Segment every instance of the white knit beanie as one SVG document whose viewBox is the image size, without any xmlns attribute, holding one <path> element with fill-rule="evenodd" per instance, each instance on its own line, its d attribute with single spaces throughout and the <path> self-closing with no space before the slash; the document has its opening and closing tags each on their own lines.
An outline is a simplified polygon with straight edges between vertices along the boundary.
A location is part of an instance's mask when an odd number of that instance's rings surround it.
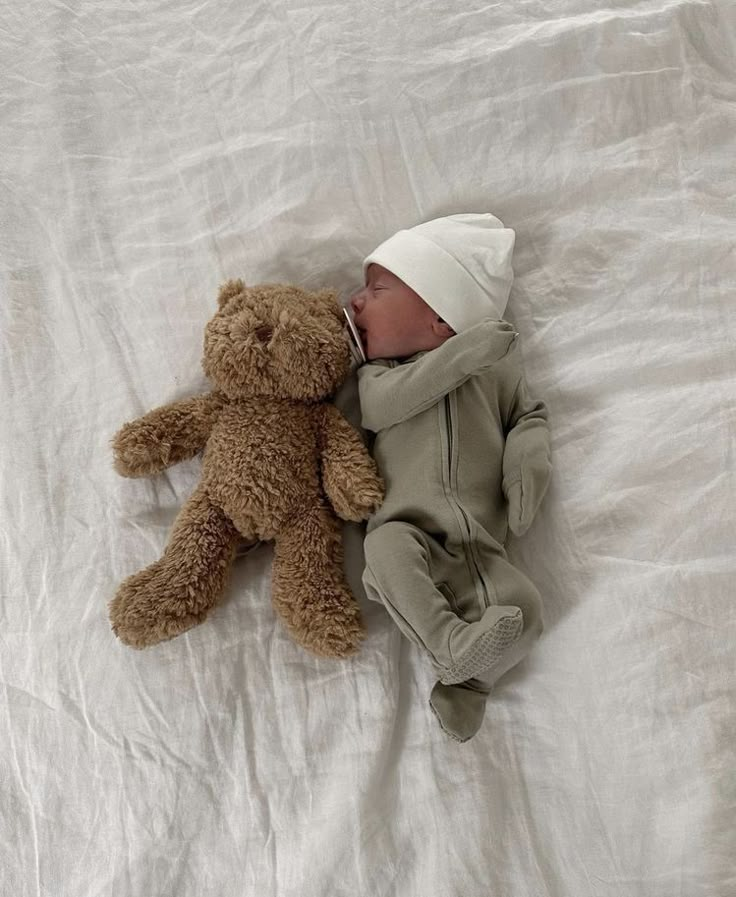
<svg viewBox="0 0 736 897">
<path fill-rule="evenodd" d="M 406 230 L 401 230 L 377 247 L 363 262 L 364 275 L 370 263 L 376 263 L 390 271 L 406 283 L 447 323 L 458 333 L 488 318 L 501 319 L 504 313 L 513 279 L 511 260 L 516 234 L 492 214 L 474 214 L 470 213 L 438 218 Z"/>
</svg>

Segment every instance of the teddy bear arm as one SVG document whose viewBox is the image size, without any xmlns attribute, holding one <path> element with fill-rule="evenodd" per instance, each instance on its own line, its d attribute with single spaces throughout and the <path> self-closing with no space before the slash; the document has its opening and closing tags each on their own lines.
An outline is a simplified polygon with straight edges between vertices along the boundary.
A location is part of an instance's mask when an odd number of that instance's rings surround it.
<svg viewBox="0 0 736 897">
<path fill-rule="evenodd" d="M 360 521 L 368 518 L 380 505 L 384 496 L 384 486 L 374 462 L 364 445 L 358 433 L 334 405 L 326 404 L 321 408 L 320 461 L 323 488 L 338 516 L 345 520 Z"/>
<path fill-rule="evenodd" d="M 222 398 L 213 392 L 206 395 L 189 398 L 156 408 L 139 418 L 125 424 L 113 438 L 114 465 L 119 474 L 129 477 L 141 477 L 158 473 L 171 466 L 193 456 L 204 447 L 223 404 Z"/>
</svg>

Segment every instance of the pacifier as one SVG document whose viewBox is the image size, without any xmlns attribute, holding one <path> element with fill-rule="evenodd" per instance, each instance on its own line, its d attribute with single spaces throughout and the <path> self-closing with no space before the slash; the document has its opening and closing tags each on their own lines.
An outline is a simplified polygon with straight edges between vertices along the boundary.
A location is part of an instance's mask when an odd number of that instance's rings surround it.
<svg viewBox="0 0 736 897">
<path fill-rule="evenodd" d="M 351 310 L 348 305 L 343 305 L 343 311 L 346 321 L 346 331 L 349 337 L 350 348 L 353 358 L 359 365 L 365 363 L 367 359 L 358 330 L 355 325 L 352 317 Z"/>
</svg>

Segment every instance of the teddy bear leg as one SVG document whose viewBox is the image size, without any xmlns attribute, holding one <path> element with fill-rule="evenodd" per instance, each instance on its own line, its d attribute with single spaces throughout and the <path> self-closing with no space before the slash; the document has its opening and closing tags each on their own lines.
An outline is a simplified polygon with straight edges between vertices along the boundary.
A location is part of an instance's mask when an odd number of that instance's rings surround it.
<svg viewBox="0 0 736 897">
<path fill-rule="evenodd" d="M 143 648 L 177 636 L 201 622 L 222 593 L 240 537 L 230 521 L 219 508 L 213 506 L 200 485 L 182 508 L 176 520 L 163 556 L 156 562 L 123 581 L 110 605 L 110 620 L 115 634 L 126 644 L 135 648 Z"/>
<path fill-rule="evenodd" d="M 343 549 L 340 523 L 328 508 L 322 505 L 297 517 L 294 523 L 280 532 L 275 541 L 272 581 L 272 601 L 294 640 L 319 657 L 344 657 L 356 652 L 364 636 L 359 607 L 346 582 L 343 570 Z"/>
</svg>

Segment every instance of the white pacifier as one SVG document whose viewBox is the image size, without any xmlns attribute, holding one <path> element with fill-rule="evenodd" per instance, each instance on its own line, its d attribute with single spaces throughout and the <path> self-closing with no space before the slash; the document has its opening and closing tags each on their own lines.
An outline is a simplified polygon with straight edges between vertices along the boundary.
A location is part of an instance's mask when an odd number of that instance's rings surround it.
<svg viewBox="0 0 736 897">
<path fill-rule="evenodd" d="M 353 357 L 358 364 L 362 364 L 367 361 L 367 357 L 365 353 L 359 333 L 355 325 L 347 306 L 343 306 L 343 312 L 345 316 L 347 324 L 346 329 L 350 339 L 350 347 Z"/>
</svg>

